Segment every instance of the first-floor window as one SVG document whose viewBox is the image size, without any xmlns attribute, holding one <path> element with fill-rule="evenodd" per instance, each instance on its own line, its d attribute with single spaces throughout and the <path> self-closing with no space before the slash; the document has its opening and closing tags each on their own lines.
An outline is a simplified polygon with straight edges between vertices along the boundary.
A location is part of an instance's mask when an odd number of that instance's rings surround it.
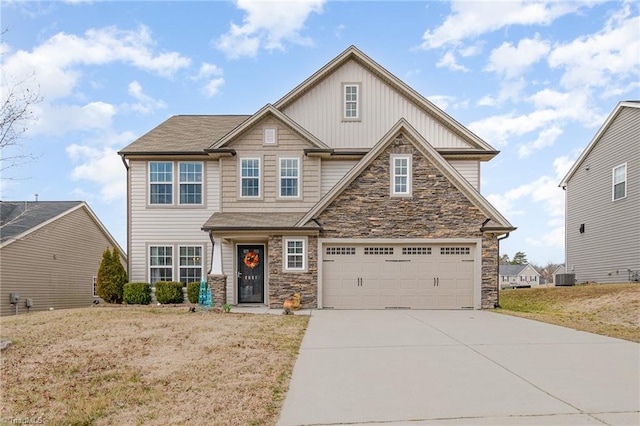
<svg viewBox="0 0 640 426">
<path fill-rule="evenodd" d="M 159 281 L 173 281 L 173 246 L 151 246 L 149 249 L 150 281 L 152 285 Z"/>
<path fill-rule="evenodd" d="M 291 238 L 285 240 L 285 270 L 305 270 L 305 239 Z"/>
<path fill-rule="evenodd" d="M 179 264 L 180 271 L 179 272 L 180 276 L 179 280 L 185 285 L 192 282 L 200 282 L 202 277 L 202 246 L 179 246 L 180 257 Z"/>
</svg>

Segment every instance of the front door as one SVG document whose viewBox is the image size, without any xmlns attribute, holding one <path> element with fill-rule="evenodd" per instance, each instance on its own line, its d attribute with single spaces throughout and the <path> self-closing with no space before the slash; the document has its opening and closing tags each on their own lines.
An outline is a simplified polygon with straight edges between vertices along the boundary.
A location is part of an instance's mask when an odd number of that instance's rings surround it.
<svg viewBox="0 0 640 426">
<path fill-rule="evenodd" d="M 264 274 L 265 270 L 264 265 L 265 257 L 264 255 L 265 249 L 264 245 L 237 245 L 237 274 L 238 296 L 238 303 L 264 303 Z"/>
</svg>

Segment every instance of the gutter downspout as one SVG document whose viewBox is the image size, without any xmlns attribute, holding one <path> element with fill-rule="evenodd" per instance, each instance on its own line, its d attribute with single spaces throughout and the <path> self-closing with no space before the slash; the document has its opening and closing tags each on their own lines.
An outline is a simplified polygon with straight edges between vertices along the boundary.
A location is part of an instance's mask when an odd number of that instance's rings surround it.
<svg viewBox="0 0 640 426">
<path fill-rule="evenodd" d="M 505 239 L 509 237 L 510 233 L 508 231 L 504 236 L 500 237 L 497 238 L 498 244 L 498 255 L 497 253 L 498 259 L 497 257 L 498 273 L 497 280 L 498 290 L 497 294 L 498 294 L 496 305 L 495 304 L 494 308 L 500 308 L 499 299 L 500 301 L 500 287 L 499 272 L 500 252 L 500 241 Z"/>
</svg>

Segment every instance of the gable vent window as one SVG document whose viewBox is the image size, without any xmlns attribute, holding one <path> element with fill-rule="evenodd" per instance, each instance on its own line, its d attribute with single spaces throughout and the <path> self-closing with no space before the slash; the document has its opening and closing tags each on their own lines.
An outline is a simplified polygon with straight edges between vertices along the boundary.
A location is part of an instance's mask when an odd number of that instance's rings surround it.
<svg viewBox="0 0 640 426">
<path fill-rule="evenodd" d="M 359 91 L 360 85 L 358 84 L 344 84 L 343 88 L 344 92 L 344 113 L 343 117 L 347 120 L 360 120 L 360 89 Z"/>
<path fill-rule="evenodd" d="M 365 247 L 364 250 L 364 254 L 367 255 L 390 255 L 394 254 L 394 248 L 392 247 Z"/>
<path fill-rule="evenodd" d="M 626 184 L 627 178 L 626 167 L 626 163 L 613 168 L 613 201 L 627 197 L 626 196 Z"/>
<path fill-rule="evenodd" d="M 326 250 L 326 254 L 329 255 L 355 255 L 356 253 L 356 248 L 354 247 L 327 247 Z"/>
<path fill-rule="evenodd" d="M 431 255 L 431 248 L 429 247 L 403 247 L 402 250 L 402 254 L 405 255 Z"/>
<path fill-rule="evenodd" d="M 263 143 L 266 145 L 276 145 L 277 143 L 277 136 L 276 129 L 274 128 L 265 128 L 264 131 L 264 138 Z"/>
<path fill-rule="evenodd" d="M 441 255 L 469 255 L 470 253 L 470 248 L 468 247 L 441 247 L 440 252 Z"/>
</svg>

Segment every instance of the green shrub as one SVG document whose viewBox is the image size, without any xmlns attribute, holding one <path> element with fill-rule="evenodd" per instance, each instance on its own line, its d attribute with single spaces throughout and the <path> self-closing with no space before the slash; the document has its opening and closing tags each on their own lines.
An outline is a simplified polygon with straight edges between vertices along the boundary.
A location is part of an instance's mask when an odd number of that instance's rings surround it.
<svg viewBox="0 0 640 426">
<path fill-rule="evenodd" d="M 103 253 L 102 260 L 99 267 L 96 280 L 96 292 L 106 303 L 122 303 L 123 297 L 123 286 L 128 282 L 127 274 L 121 262 L 120 255 L 118 248 L 114 247 L 112 252 L 107 248 Z"/>
<path fill-rule="evenodd" d="M 156 292 L 155 293 L 156 299 L 159 303 L 164 304 L 179 304 L 184 302 L 183 284 L 180 282 L 164 282 L 160 281 L 155 283 Z"/>
<path fill-rule="evenodd" d="M 151 303 L 152 298 L 151 291 L 151 287 L 149 283 L 141 282 L 132 282 L 124 285 L 123 297 L 123 301 L 128 304 L 138 304 L 147 305 Z"/>
<path fill-rule="evenodd" d="M 199 302 L 200 286 L 200 282 L 192 282 L 187 284 L 187 291 L 188 301 L 191 303 L 196 304 Z"/>
</svg>

